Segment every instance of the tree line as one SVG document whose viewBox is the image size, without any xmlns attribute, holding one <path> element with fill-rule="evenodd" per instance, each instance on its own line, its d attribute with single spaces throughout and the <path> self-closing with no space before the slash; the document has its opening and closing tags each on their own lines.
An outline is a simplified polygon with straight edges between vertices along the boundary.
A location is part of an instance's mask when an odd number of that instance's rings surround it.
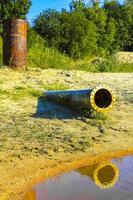
<svg viewBox="0 0 133 200">
<path fill-rule="evenodd" d="M 82 58 L 88 55 L 93 55 L 91 54 L 100 55 L 104 55 L 111 54 L 116 51 L 133 51 L 133 0 L 125 0 L 123 4 L 116 0 L 109 1 L 105 0 L 102 6 L 96 1 L 92 1 L 92 4 L 86 5 L 83 0 L 73 0 L 70 4 L 70 10 L 68 11 L 64 9 L 60 11 L 49 9 L 42 12 L 36 18 L 33 23 L 33 28 L 37 33 L 43 37 L 47 44 L 47 45 L 57 49 L 61 52 L 68 54 L 71 57 L 75 59 Z"/>
<path fill-rule="evenodd" d="M 116 51 L 133 51 L 133 0 L 124 0 L 124 3 L 121 3 L 117 0 L 105 0 L 102 7 L 98 0 L 90 0 L 88 5 L 84 3 L 84 0 L 72 0 L 69 11 L 63 9 L 60 11 L 58 11 L 51 9 L 46 10 L 40 13 L 34 20 L 32 28 L 40 35 L 41 35 L 47 45 L 56 49 L 66 54 L 75 59 L 82 58 L 86 56 L 94 54 L 97 55 L 107 55 L 111 54 Z M 30 8 L 32 4 L 32 0 L 0 0 L 0 21 L 7 19 L 12 19 L 17 18 L 26 19 L 26 15 Z"/>
</svg>

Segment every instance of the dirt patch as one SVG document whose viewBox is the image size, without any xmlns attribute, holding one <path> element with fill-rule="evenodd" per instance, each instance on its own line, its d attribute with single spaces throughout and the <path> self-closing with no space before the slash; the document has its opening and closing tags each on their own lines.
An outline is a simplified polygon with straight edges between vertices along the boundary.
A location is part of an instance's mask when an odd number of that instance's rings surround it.
<svg viewBox="0 0 133 200">
<path fill-rule="evenodd" d="M 72 161 L 79 159 L 85 156 L 96 155 L 111 151 L 125 150 L 127 153 L 132 152 L 133 146 L 132 106 L 133 102 L 133 73 L 103 73 L 99 74 L 82 72 L 78 71 L 46 70 L 36 69 L 20 72 L 7 69 L 0 69 L 0 81 L 1 85 L 0 92 L 0 178 L 0 199 L 22 199 L 23 193 L 26 189 L 40 177 L 47 178 L 50 174 L 53 175 L 64 169 L 68 169 L 67 166 L 73 166 Z M 43 91 L 49 89 L 68 89 L 91 88 L 99 84 L 106 84 L 113 87 L 117 95 L 117 102 L 114 108 L 107 114 L 104 117 L 90 118 L 79 116 L 73 111 L 65 107 L 47 102 L 40 101 L 40 97 Z"/>
<path fill-rule="evenodd" d="M 117 58 L 119 62 L 124 63 L 133 63 L 133 52 L 120 52 L 118 53 L 117 54 Z"/>
</svg>

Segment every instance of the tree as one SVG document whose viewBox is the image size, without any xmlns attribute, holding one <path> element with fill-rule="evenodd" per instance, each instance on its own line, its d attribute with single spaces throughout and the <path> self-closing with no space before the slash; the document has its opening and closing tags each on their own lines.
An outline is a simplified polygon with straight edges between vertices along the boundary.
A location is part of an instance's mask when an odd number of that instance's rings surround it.
<svg viewBox="0 0 133 200">
<path fill-rule="evenodd" d="M 1 20 L 6 19 L 20 19 L 18 18 L 25 19 L 26 17 L 26 15 L 32 4 L 31 0 L 0 0 L 0 18 Z"/>
<path fill-rule="evenodd" d="M 60 31 L 61 27 L 60 20 L 60 15 L 58 11 L 51 9 L 49 9 L 39 14 L 39 16 L 34 20 L 33 25 L 34 30 L 44 38 L 47 42 L 49 46 L 52 46 L 56 48 L 59 48 L 60 38 Z"/>
<path fill-rule="evenodd" d="M 103 48 L 107 51 L 111 53 L 115 52 L 113 51 L 117 49 L 116 40 L 115 42 L 116 38 L 116 29 L 117 31 L 116 27 L 116 23 L 114 19 L 110 18 L 107 23 L 106 25 L 105 32 L 103 39 Z"/>
<path fill-rule="evenodd" d="M 85 4 L 83 0 L 72 0 L 72 2 L 70 4 L 70 12 L 77 11 L 81 11 L 85 6 Z"/>
<path fill-rule="evenodd" d="M 64 31 L 66 36 L 66 40 L 67 42 L 65 48 L 66 51 L 69 55 L 70 56 L 75 59 L 76 58 L 82 58 L 87 55 L 95 53 L 97 49 L 97 38 L 96 27 L 93 21 L 88 21 L 85 16 L 84 13 L 78 12 L 74 12 L 69 15 L 69 20 L 67 26 L 66 24 L 66 29 L 62 29 L 68 31 Z"/>
<path fill-rule="evenodd" d="M 132 4 L 124 4 L 122 5 L 117 1 L 114 0 L 110 2 L 105 2 L 104 6 L 105 12 L 106 10 L 108 20 L 111 18 L 115 20 L 116 28 L 116 43 L 115 41 L 116 46 L 115 47 L 122 51 L 125 50 L 130 50 L 132 49 L 133 41 L 133 35 L 132 31 L 133 21 L 133 8 Z"/>
<path fill-rule="evenodd" d="M 34 21 L 34 29 L 43 37 L 47 44 L 53 47 L 58 49 L 58 50 L 67 54 L 73 58 L 81 58 L 87 55 L 92 54 L 99 54 L 104 55 L 112 52 L 116 50 L 132 50 L 133 46 L 133 7 L 130 3 L 120 4 L 118 0 L 114 0 L 110 1 L 106 0 L 103 7 L 99 6 L 98 0 L 90 0 L 94 3 L 90 6 L 84 3 L 86 1 L 80 0 L 72 0 L 70 7 L 70 11 L 62 10 L 61 12 L 54 10 L 47 10 L 40 14 Z"/>
<path fill-rule="evenodd" d="M 125 4 L 133 5 L 133 0 L 125 0 Z"/>
<path fill-rule="evenodd" d="M 88 21 L 93 21 L 94 25 L 95 24 L 97 36 L 97 45 L 100 47 L 104 46 L 103 45 L 103 41 L 104 41 L 103 37 L 105 32 L 105 29 L 107 21 L 107 16 L 105 11 L 101 8 L 96 5 L 92 6 L 94 7 L 89 7 L 85 9 L 84 8 L 84 12 Z"/>
<path fill-rule="evenodd" d="M 97 6 L 98 8 L 100 1 L 98 0 L 89 0 L 89 3 L 90 7 Z"/>
</svg>

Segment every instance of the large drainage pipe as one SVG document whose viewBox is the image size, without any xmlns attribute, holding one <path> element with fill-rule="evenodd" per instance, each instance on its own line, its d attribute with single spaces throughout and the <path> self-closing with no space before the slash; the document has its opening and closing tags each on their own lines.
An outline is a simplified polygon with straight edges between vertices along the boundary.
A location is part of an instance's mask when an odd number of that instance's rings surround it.
<svg viewBox="0 0 133 200">
<path fill-rule="evenodd" d="M 96 111 L 97 112 L 105 112 L 112 108 L 115 102 L 115 94 L 113 90 L 109 87 L 104 85 L 100 85 L 100 86 L 95 87 L 92 89 L 73 90 L 59 91 L 48 91 L 44 93 L 45 99 L 55 102 L 72 107 L 72 108 L 79 109 L 85 108 L 86 109 L 92 109 Z"/>
<path fill-rule="evenodd" d="M 15 67 L 21 67 L 26 65 L 27 41 L 27 24 L 25 20 L 19 19 L 6 19 L 8 20 L 3 20 L 3 64 L 8 66 Z"/>
</svg>

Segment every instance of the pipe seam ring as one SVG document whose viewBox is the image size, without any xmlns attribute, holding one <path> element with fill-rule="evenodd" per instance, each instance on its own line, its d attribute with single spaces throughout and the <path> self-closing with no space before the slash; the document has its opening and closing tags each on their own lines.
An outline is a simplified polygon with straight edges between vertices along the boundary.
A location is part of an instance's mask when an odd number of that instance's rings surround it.
<svg viewBox="0 0 133 200">
<path fill-rule="evenodd" d="M 113 88 L 106 85 L 100 85 L 95 87 L 94 87 L 90 95 L 90 101 L 92 108 L 98 112 L 105 112 L 110 110 L 113 106 L 116 101 L 116 96 L 113 89 L 111 89 Z M 112 101 L 110 105 L 106 108 L 101 108 L 96 105 L 94 98 L 97 91 L 101 89 L 104 89 L 108 91 L 111 95 Z"/>
</svg>

